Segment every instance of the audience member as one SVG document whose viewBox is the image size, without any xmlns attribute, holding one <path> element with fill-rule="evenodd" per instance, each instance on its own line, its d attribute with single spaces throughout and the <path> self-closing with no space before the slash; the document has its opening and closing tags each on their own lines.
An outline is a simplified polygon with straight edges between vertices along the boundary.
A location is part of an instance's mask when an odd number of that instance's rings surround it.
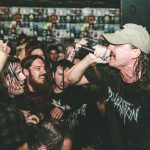
<svg viewBox="0 0 150 150">
<path fill-rule="evenodd" d="M 30 111 L 30 114 L 34 114 L 38 116 L 41 120 L 50 115 L 48 115 L 49 113 L 50 107 L 48 99 L 49 99 L 50 86 L 47 80 L 47 77 L 45 67 L 45 63 L 43 58 L 37 55 L 29 55 L 31 56 L 27 56 L 22 62 L 22 65 L 23 71 L 27 78 L 26 80 L 25 89 L 26 89 L 25 93 L 17 97 L 17 102 L 19 106 L 19 108 L 23 110 Z M 22 99 L 22 101 L 19 101 L 19 99 Z"/>
<path fill-rule="evenodd" d="M 28 139 L 29 146 L 30 150 L 71 150 L 72 148 L 72 139 L 71 135 L 62 122 L 61 122 L 57 120 L 52 119 L 47 121 L 41 122 L 39 126 L 33 126 L 31 129 L 30 135 Z"/>
</svg>

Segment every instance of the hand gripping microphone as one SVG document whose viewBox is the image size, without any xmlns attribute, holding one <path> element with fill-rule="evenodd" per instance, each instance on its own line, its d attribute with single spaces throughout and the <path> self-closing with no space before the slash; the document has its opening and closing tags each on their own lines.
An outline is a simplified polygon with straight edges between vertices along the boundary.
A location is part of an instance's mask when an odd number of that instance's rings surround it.
<svg viewBox="0 0 150 150">
<path fill-rule="evenodd" d="M 80 48 L 81 48 L 81 49 L 89 52 L 90 53 L 94 54 L 94 50 L 96 50 L 94 48 L 90 48 L 86 46 L 78 44 L 75 45 Z M 107 61 L 107 59 L 109 56 L 106 57 L 107 50 L 106 48 L 105 54 L 104 52 L 103 57 L 100 58 L 104 61 Z"/>
<path fill-rule="evenodd" d="M 76 46 L 83 50 L 87 51 L 91 53 L 94 53 L 94 49 L 92 48 L 90 48 L 86 46 L 78 44 L 76 44 Z"/>
</svg>

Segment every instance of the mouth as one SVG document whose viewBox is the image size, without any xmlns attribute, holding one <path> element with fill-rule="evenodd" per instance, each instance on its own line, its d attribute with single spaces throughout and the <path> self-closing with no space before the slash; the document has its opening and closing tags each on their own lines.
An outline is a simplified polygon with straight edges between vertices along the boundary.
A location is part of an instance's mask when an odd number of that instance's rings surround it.
<svg viewBox="0 0 150 150">
<path fill-rule="evenodd" d="M 45 80 L 45 76 L 40 76 L 39 80 L 40 79 Z"/>
</svg>

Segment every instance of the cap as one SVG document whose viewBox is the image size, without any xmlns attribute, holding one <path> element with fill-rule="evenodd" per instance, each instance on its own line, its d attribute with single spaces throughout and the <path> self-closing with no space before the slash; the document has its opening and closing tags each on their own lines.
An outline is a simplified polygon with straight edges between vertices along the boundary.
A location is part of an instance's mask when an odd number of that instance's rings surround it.
<svg viewBox="0 0 150 150">
<path fill-rule="evenodd" d="M 123 29 L 120 29 L 118 30 L 114 33 L 102 34 L 102 35 L 109 43 L 114 44 L 131 44 L 137 48 L 141 49 L 141 51 L 147 54 L 149 54 L 150 52 L 150 36 L 148 32 L 145 28 L 140 25 L 135 24 L 131 23 L 130 23 L 123 25 Z"/>
</svg>

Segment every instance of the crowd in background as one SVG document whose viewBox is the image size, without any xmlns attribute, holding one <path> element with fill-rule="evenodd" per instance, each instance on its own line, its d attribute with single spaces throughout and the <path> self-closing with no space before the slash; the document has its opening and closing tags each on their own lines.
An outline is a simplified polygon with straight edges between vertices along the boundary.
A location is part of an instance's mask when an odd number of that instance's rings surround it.
<svg viewBox="0 0 150 150">
<path fill-rule="evenodd" d="M 17 45 L 13 45 L 10 41 L 1 41 L 1 49 L 7 52 L 9 56 L 5 64 L 1 70 L 1 85 L 0 94 L 1 98 L 0 103 L 0 143 L 4 150 L 10 149 L 13 150 L 45 150 L 43 149 L 52 150 L 78 150 L 82 149 L 95 150 L 107 150 L 109 137 L 106 133 L 107 131 L 107 125 L 105 113 L 105 105 L 103 101 L 99 101 L 99 94 L 97 91 L 98 87 L 94 84 L 81 86 L 79 85 L 68 86 L 64 81 L 64 72 L 70 69 L 75 64 L 79 62 L 88 52 L 82 51 L 75 50 L 75 45 L 72 43 L 64 45 L 62 44 L 49 44 L 45 45 L 41 42 L 33 38 L 31 39 L 25 35 L 20 35 L 17 42 Z M 87 41 L 81 40 L 81 43 L 85 43 Z"/>
<path fill-rule="evenodd" d="M 102 37 L 106 45 L 101 45 L 88 40 L 82 39 L 76 43 L 71 43 L 65 46 L 61 44 L 57 45 L 50 44 L 46 45 L 34 39 L 29 39 L 23 36 L 18 41 L 17 47 L 13 47 L 10 41 L 0 41 L 0 104 L 0 146 L 5 150 L 97 150 L 150 150 L 150 103 L 149 99 L 150 95 L 150 36 L 147 30 L 139 24 L 128 23 L 114 33 L 103 33 Z"/>
</svg>

